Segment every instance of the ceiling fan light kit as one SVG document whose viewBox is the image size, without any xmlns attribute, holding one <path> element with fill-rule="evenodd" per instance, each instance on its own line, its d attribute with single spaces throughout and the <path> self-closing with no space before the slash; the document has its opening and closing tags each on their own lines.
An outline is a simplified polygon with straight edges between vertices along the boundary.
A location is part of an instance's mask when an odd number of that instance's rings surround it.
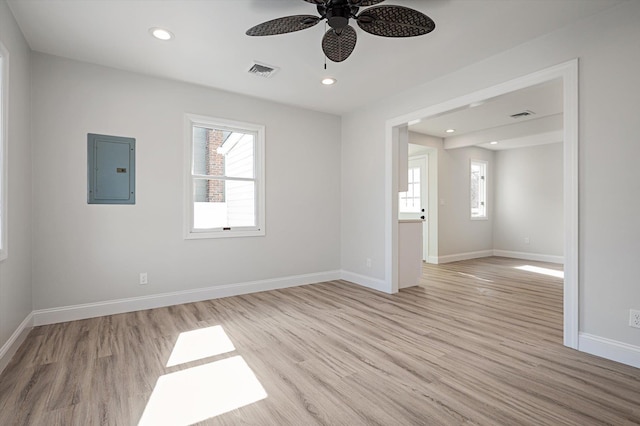
<svg viewBox="0 0 640 426">
<path fill-rule="evenodd" d="M 316 5 L 319 16 L 311 15 L 295 15 L 275 19 L 256 25 L 245 32 L 250 36 L 264 36 L 282 34 L 303 30 L 312 27 L 325 19 L 330 28 L 325 34 L 322 41 L 322 48 L 327 58 L 334 62 L 341 62 L 348 58 L 354 50 L 357 40 L 357 34 L 355 30 L 349 23 L 352 18 L 362 30 L 370 34 L 385 37 L 413 37 L 427 34 L 435 29 L 435 22 L 426 15 L 411 8 L 400 6 L 375 6 L 385 0 L 303 0 Z M 368 7 L 361 11 L 360 7 Z"/>
</svg>

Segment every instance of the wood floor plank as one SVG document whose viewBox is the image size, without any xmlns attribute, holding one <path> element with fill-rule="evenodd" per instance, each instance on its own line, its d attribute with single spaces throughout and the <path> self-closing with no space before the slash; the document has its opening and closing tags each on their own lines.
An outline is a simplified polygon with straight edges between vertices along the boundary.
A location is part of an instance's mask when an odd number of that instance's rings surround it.
<svg viewBox="0 0 640 426">
<path fill-rule="evenodd" d="M 421 285 L 390 296 L 340 280 L 293 288 L 238 296 L 34 328 L 0 377 L 0 425 L 136 425 L 159 393 L 168 392 L 163 403 L 154 405 L 171 413 L 203 395 L 191 393 L 190 384 L 206 397 L 202 415 L 195 424 L 210 425 L 627 425 L 640 424 L 640 370 L 569 349 L 562 345 L 562 279 L 516 269 L 525 264 L 561 271 L 557 265 L 493 257 L 438 265 L 424 265 Z M 200 367 L 208 367 L 237 358 L 250 369 L 242 377 L 255 377 L 266 397 L 259 395 L 246 403 L 241 399 L 251 394 L 250 382 L 234 383 L 233 377 L 191 378 L 185 388 L 177 388 L 180 378 Z M 199 330 L 222 330 L 233 346 L 220 350 L 215 339 L 191 342 L 202 354 L 169 366 L 169 359 L 185 337 Z M 209 411 L 223 402 L 206 398 L 209 391 L 224 400 L 227 389 L 242 400 L 214 415 Z"/>
</svg>

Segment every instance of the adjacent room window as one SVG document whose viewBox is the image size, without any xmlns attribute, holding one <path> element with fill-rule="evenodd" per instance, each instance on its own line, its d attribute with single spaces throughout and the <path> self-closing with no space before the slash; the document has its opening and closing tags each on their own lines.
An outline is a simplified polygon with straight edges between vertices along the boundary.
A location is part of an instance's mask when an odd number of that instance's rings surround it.
<svg viewBox="0 0 640 426">
<path fill-rule="evenodd" d="M 471 160 L 470 165 L 470 193 L 471 219 L 487 219 L 487 162 L 480 160 Z"/>
<path fill-rule="evenodd" d="M 186 238 L 209 238 L 258 236 L 265 235 L 264 207 L 265 203 L 264 160 L 264 126 L 254 124 L 235 122 L 214 118 L 191 115 L 186 115 L 187 136 L 186 155 L 188 163 L 186 184 L 187 202 L 185 215 Z"/>
<path fill-rule="evenodd" d="M 421 187 L 420 176 L 421 172 L 420 167 L 410 167 L 408 171 L 408 191 L 399 193 L 399 212 L 404 213 L 417 213 L 421 212 Z"/>
<path fill-rule="evenodd" d="M 0 260 L 6 259 L 7 255 L 7 163 L 7 128 L 8 106 L 7 100 L 8 76 L 8 56 L 4 47 L 0 43 Z"/>
</svg>

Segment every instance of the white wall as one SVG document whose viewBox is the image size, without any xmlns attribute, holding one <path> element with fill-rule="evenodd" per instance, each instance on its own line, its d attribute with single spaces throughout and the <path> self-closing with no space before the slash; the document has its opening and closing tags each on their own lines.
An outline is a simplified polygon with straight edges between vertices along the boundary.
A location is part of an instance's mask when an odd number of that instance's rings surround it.
<svg viewBox="0 0 640 426">
<path fill-rule="evenodd" d="M 8 114 L 8 192 L 7 196 L 8 208 L 8 258 L 0 262 L 0 349 L 6 344 L 18 327 L 28 316 L 32 309 L 31 280 L 31 165 L 30 122 L 30 67 L 29 49 L 5 1 L 1 0 L 0 5 L 0 41 L 8 51 L 10 65 L 8 95 L 9 99 Z M 0 359 L 0 371 L 3 361 L 9 361 Z"/>
<path fill-rule="evenodd" d="M 438 207 L 438 252 L 439 262 L 446 262 L 450 257 L 493 249 L 494 203 L 493 197 L 494 167 L 494 152 L 486 149 L 475 147 L 470 147 L 444 150 L 441 139 L 418 133 L 410 132 L 410 143 L 438 149 L 437 157 Z M 487 182 L 488 186 L 488 220 L 470 220 L 470 161 L 472 160 L 483 160 L 488 162 Z"/>
<path fill-rule="evenodd" d="M 636 115 L 638 96 L 637 71 L 640 67 L 640 24 L 640 2 L 630 1 L 573 25 L 522 45 L 397 95 L 366 106 L 343 117 L 342 176 L 342 269 L 365 275 L 375 280 L 384 280 L 385 230 L 384 180 L 385 166 L 385 122 L 390 119 L 562 63 L 577 57 L 580 61 L 579 185 L 580 189 L 579 257 L 580 331 L 640 347 L 640 330 L 628 327 L 628 308 L 640 309 L 640 288 L 637 284 L 639 273 L 637 257 L 640 252 L 640 223 L 637 217 L 640 210 L 640 181 L 637 177 L 636 163 L 640 155 L 640 144 L 636 143 L 640 128 Z M 372 269 L 363 268 L 364 257 L 371 257 L 375 262 Z"/>
<path fill-rule="evenodd" d="M 563 251 L 563 144 L 559 143 L 516 149 L 494 151 L 473 147 L 443 150 L 442 139 L 418 133 L 410 132 L 410 153 L 427 153 L 427 146 L 438 151 L 438 196 L 436 202 L 444 201 L 445 205 L 439 205 L 438 238 L 431 246 L 439 246 L 439 263 L 458 259 L 469 253 L 483 252 L 488 253 L 497 250 L 510 252 L 514 255 L 525 253 L 562 258 Z M 488 161 L 488 221 L 469 220 L 469 163 L 472 158 Z M 525 236 L 530 238 L 530 244 L 523 243 Z"/>
<path fill-rule="evenodd" d="M 42 309 L 305 274 L 340 270 L 340 117 L 299 109 L 198 86 L 169 81 L 35 53 L 32 57 L 34 205 L 34 309 Z M 183 240 L 183 160 L 184 112 L 266 125 L 266 237 L 205 240 Z M 88 205 L 86 201 L 87 157 L 86 138 L 88 132 L 136 137 L 136 204 L 132 206 Z M 139 272 L 148 272 L 149 285 L 138 286 Z"/>
<path fill-rule="evenodd" d="M 494 249 L 508 251 L 562 257 L 564 253 L 563 246 L 563 143 L 555 143 L 524 148 L 497 151 L 495 156 Z M 529 237 L 529 244 L 525 244 L 525 237 Z"/>
<path fill-rule="evenodd" d="M 469 147 L 449 150 L 444 150 L 439 157 L 439 258 L 445 258 L 449 255 L 456 255 L 481 251 L 491 250 L 493 246 L 493 225 L 494 221 L 493 208 L 493 177 L 494 169 L 493 152 L 482 148 Z M 483 160 L 488 162 L 487 176 L 488 220 L 470 220 L 470 161 L 472 160 Z"/>
</svg>

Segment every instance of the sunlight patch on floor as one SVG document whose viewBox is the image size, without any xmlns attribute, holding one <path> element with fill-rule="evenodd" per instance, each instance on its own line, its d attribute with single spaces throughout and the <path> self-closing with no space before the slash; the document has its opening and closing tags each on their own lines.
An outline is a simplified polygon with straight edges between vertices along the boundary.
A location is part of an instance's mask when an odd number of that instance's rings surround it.
<svg viewBox="0 0 640 426">
<path fill-rule="evenodd" d="M 221 326 L 219 325 L 210 327 L 184 332 L 179 335 L 175 345 L 168 361 L 166 367 L 174 366 L 234 351 L 235 347 Z"/>
<path fill-rule="evenodd" d="M 560 271 L 547 268 L 540 267 L 528 265 L 524 265 L 522 266 L 514 267 L 515 269 L 541 274 L 555 277 L 564 279 L 564 271 Z"/>
<path fill-rule="evenodd" d="M 267 394 L 253 372 L 241 356 L 236 356 L 161 376 L 158 380 L 138 425 L 188 425 L 199 422 L 256 402 L 266 398 Z"/>
</svg>

